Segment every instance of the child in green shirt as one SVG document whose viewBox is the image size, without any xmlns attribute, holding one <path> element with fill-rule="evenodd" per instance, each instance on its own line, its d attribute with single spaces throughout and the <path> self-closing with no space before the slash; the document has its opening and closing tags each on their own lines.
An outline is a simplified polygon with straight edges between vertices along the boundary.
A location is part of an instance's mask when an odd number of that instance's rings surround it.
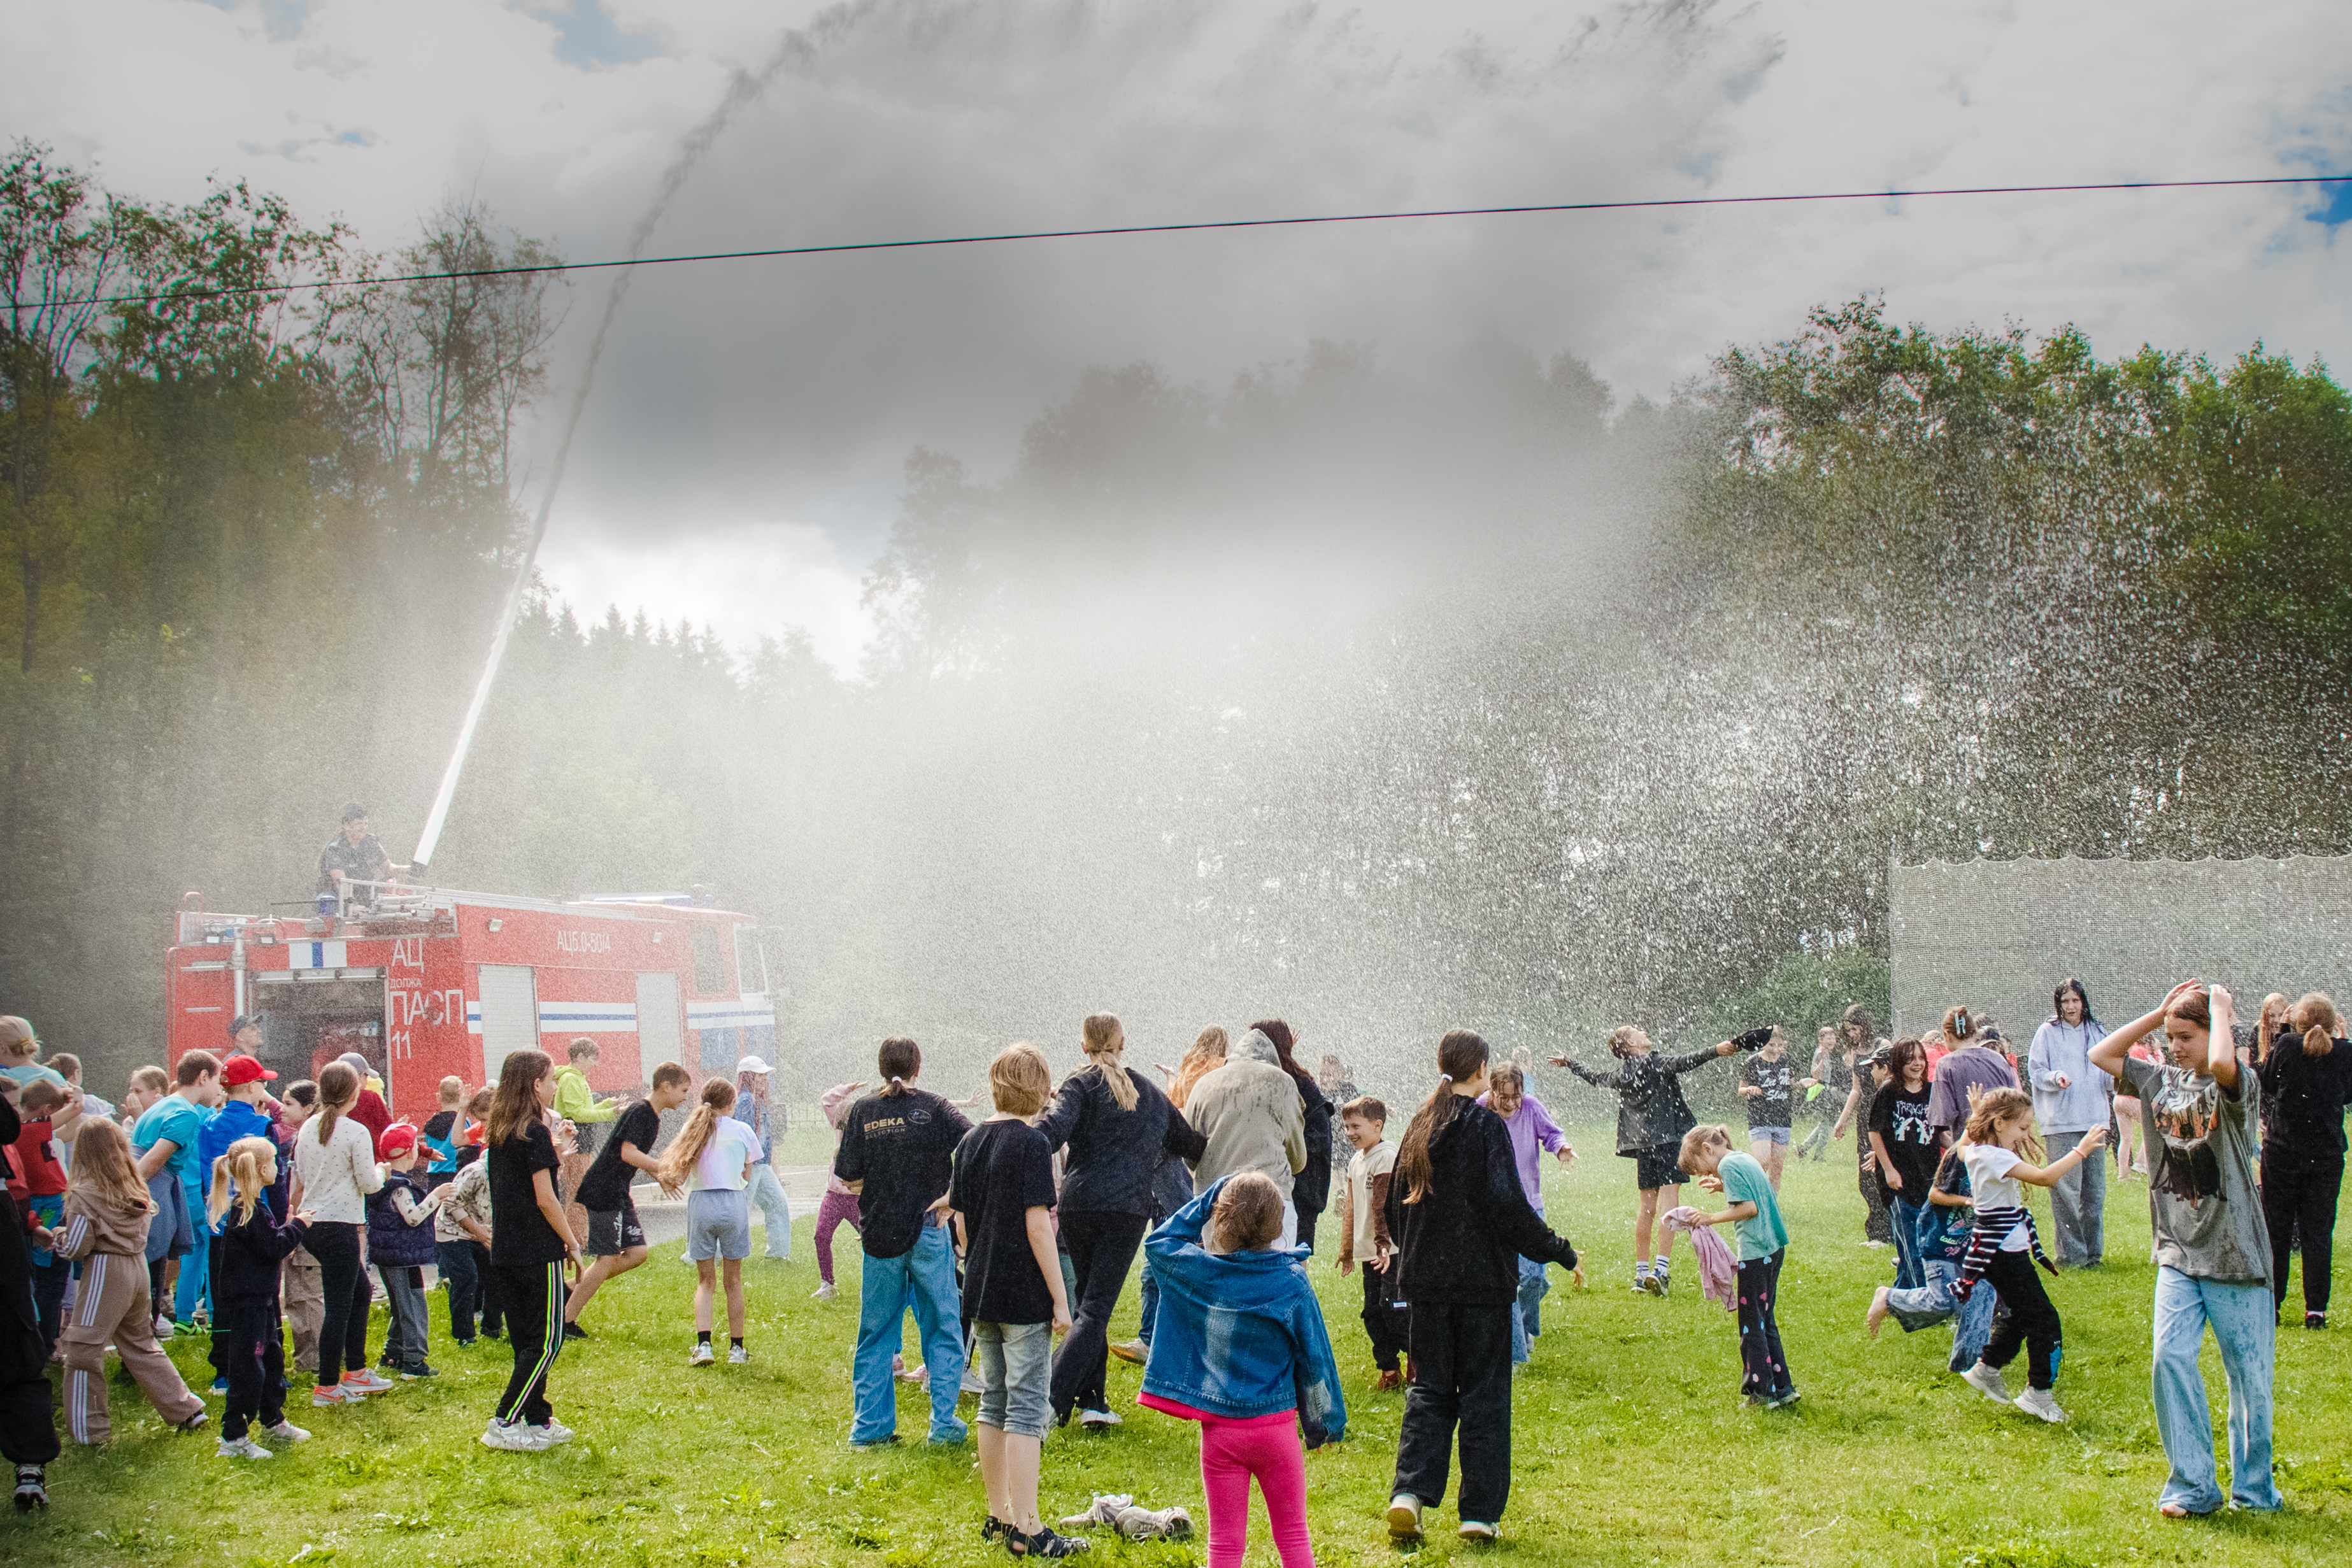
<svg viewBox="0 0 2352 1568">
<path fill-rule="evenodd" d="M 1789 1238 L 1769 1176 L 1753 1156 L 1735 1152 L 1727 1127 L 1702 1124 L 1685 1133 L 1679 1152 L 1679 1169 L 1698 1177 L 1700 1185 L 1730 1200 L 1722 1212 L 1698 1215 L 1696 1223 L 1709 1226 L 1730 1224 L 1735 1229 L 1738 1264 L 1738 1307 L 1743 1369 L 1742 1389 L 1749 1406 L 1774 1408 L 1793 1405 L 1798 1399 L 1777 1327 L 1774 1299 Z"/>
</svg>

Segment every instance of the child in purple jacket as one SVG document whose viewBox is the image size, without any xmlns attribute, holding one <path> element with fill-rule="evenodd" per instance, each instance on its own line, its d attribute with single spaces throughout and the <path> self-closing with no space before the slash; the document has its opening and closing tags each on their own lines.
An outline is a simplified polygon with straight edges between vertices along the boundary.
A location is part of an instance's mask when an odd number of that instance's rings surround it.
<svg viewBox="0 0 2352 1568">
<path fill-rule="evenodd" d="M 1564 1167 L 1573 1162 L 1577 1154 L 1540 1100 L 1526 1092 L 1523 1071 L 1516 1063 L 1496 1064 L 1489 1072 L 1489 1091 L 1478 1100 L 1503 1119 L 1511 1140 L 1516 1169 L 1531 1207 L 1538 1216 L 1545 1215 L 1540 1159 L 1548 1152 Z M 1516 1365 L 1530 1360 L 1532 1338 L 1540 1334 L 1540 1302 L 1550 1288 L 1545 1265 L 1524 1257 L 1519 1259 L 1518 1308 L 1513 1318 L 1513 1361 Z"/>
</svg>

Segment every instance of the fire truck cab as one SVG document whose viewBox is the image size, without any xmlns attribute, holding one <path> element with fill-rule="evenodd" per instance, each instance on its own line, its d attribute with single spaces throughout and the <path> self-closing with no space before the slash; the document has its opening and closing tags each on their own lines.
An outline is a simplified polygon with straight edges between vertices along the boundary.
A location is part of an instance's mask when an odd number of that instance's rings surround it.
<svg viewBox="0 0 2352 1568">
<path fill-rule="evenodd" d="M 760 937 L 751 917 L 713 907 L 698 895 L 655 895 L 562 901 L 388 884 L 374 886 L 375 904 L 309 919 L 206 911 L 197 892 L 184 895 L 166 963 L 167 1049 L 173 1063 L 189 1049 L 226 1052 L 228 1022 L 242 1013 L 259 1016 L 265 1037 L 259 1058 L 285 1081 L 311 1078 L 336 1056 L 357 1050 L 383 1079 L 394 1114 L 418 1122 L 436 1110 L 439 1080 L 456 1075 L 471 1089 L 495 1080 L 504 1058 L 517 1049 L 541 1048 L 562 1065 L 569 1041 L 584 1035 L 601 1048 L 589 1082 L 601 1092 L 637 1088 L 661 1061 L 676 1059 L 698 1073 L 730 1072 L 746 1053 L 774 1058 L 774 1017 Z"/>
</svg>

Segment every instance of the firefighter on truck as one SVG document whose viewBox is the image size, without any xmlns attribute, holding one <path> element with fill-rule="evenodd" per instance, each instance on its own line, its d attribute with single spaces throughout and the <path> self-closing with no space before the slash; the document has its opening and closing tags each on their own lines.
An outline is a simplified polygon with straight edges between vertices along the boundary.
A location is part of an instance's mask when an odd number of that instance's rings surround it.
<svg viewBox="0 0 2352 1568">
<path fill-rule="evenodd" d="M 346 889 L 346 882 L 379 883 L 390 880 L 392 868 L 381 843 L 372 832 L 368 807 L 357 802 L 343 806 L 340 832 L 323 847 L 319 858 L 319 876 L 315 889 L 321 913 L 331 913 L 338 903 L 348 902 L 372 908 L 378 889 L 373 886 Z"/>
</svg>

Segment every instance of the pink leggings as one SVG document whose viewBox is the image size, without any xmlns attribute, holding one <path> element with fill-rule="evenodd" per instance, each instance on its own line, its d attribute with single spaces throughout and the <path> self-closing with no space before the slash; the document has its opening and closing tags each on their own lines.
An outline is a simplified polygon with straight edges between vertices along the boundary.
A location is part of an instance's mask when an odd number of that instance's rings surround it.
<svg viewBox="0 0 2352 1568">
<path fill-rule="evenodd" d="M 1306 1484 L 1302 1449 L 1294 1412 L 1284 1412 L 1279 1418 L 1249 1421 L 1205 1420 L 1202 1423 L 1202 1472 L 1209 1519 L 1208 1568 L 1241 1568 L 1247 1540 L 1250 1480 L 1255 1476 L 1265 1500 L 1273 1536 L 1283 1568 L 1314 1568 L 1305 1510 Z"/>
<path fill-rule="evenodd" d="M 827 1188 L 815 1218 L 814 1245 L 822 1280 L 828 1285 L 835 1283 L 832 1238 L 837 1225 L 845 1220 L 855 1231 L 860 1231 L 859 1200 L 856 1194 L 833 1191 Z"/>
</svg>

